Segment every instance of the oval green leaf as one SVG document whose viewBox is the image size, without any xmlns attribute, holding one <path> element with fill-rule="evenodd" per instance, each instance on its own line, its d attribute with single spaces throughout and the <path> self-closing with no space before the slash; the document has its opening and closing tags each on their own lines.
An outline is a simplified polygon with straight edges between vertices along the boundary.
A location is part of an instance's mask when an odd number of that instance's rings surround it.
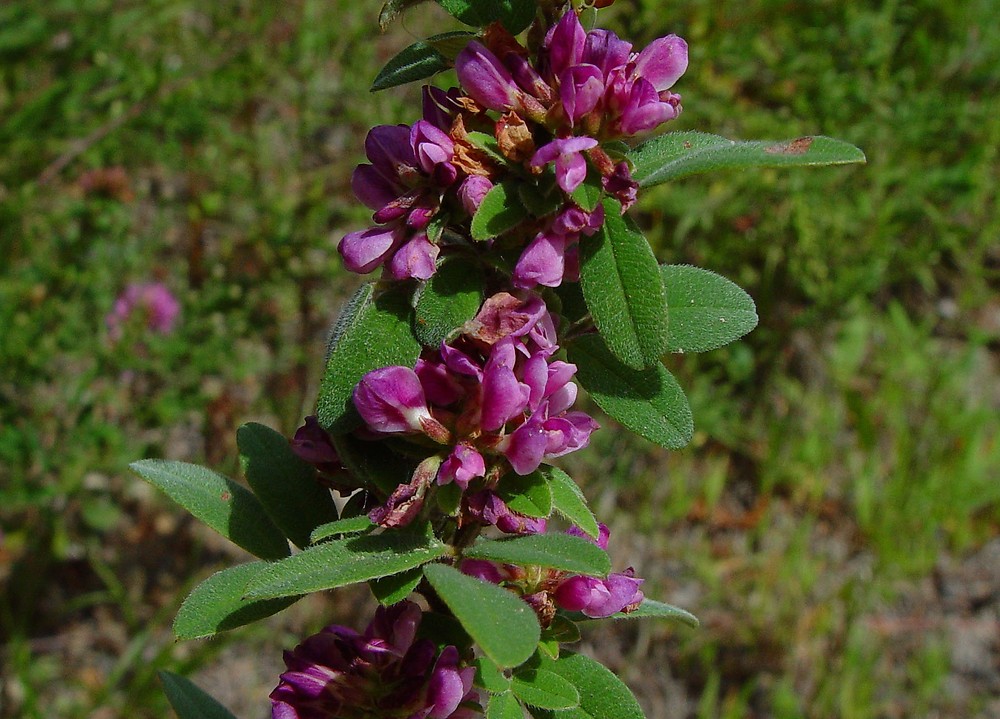
<svg viewBox="0 0 1000 719">
<path fill-rule="evenodd" d="M 486 240 L 497 236 L 511 229 L 519 224 L 528 216 L 528 212 L 521 201 L 517 188 L 517 183 L 509 181 L 494 186 L 483 199 L 472 220 L 471 227 L 471 234 L 474 240 Z"/>
<path fill-rule="evenodd" d="M 666 290 L 670 317 L 667 350 L 679 353 L 709 351 L 733 342 L 751 331 L 759 323 L 754 301 L 744 290 L 726 278 L 707 270 L 687 265 L 662 265 L 661 272 Z"/>
<path fill-rule="evenodd" d="M 269 565 L 265 562 L 253 562 L 228 568 L 214 574 L 197 586 L 182 603 L 173 623 L 174 635 L 181 640 L 185 640 L 206 637 L 260 620 L 283 610 L 298 600 L 299 596 L 262 600 L 244 600 L 243 596 L 249 582 Z"/>
<path fill-rule="evenodd" d="M 576 687 L 564 678 L 553 672 L 542 669 L 532 669 L 516 673 L 513 677 L 511 683 L 512 692 L 523 702 L 532 706 L 544 709 L 557 710 L 571 709 L 580 705 L 580 694 Z"/>
<path fill-rule="evenodd" d="M 545 669 L 554 673 L 566 680 L 578 690 L 580 698 L 578 707 L 562 711 L 555 715 L 542 714 L 541 716 L 557 716 L 561 719 L 645 719 L 641 708 L 629 688 L 608 669 L 594 660 L 581 654 L 564 653 L 559 660 L 545 663 Z"/>
<path fill-rule="evenodd" d="M 407 598 L 414 590 L 420 582 L 423 575 L 419 566 L 401 573 L 369 581 L 369 586 L 378 602 L 384 606 L 388 606 L 399 602 Z"/>
<path fill-rule="evenodd" d="M 335 434 L 347 433 L 359 426 L 362 422 L 354 407 L 352 399 L 354 387 L 366 373 L 378 368 L 396 365 L 412 367 L 422 348 L 411 332 L 412 310 L 406 295 L 400 290 L 386 292 L 375 298 L 373 284 L 361 286 L 344 307 L 332 331 L 325 371 L 317 401 L 317 414 L 320 424 Z"/>
<path fill-rule="evenodd" d="M 867 162 L 864 153 L 858 148 L 846 142 L 823 136 L 807 136 L 785 141 L 734 141 L 720 136 L 693 131 L 666 133 L 643 143 L 627 154 L 634 166 L 632 177 L 644 188 L 696 174 L 719 170 L 770 167 L 818 166 L 862 163 Z"/>
<path fill-rule="evenodd" d="M 419 41 L 407 47 L 389 60 L 378 73 L 370 88 L 372 93 L 430 77 L 450 67 L 449 61 L 433 46 L 424 41 Z"/>
<path fill-rule="evenodd" d="M 163 685 L 164 693 L 179 719 L 235 719 L 234 715 L 210 695 L 186 678 L 171 672 L 160 670 L 158 675 Z"/>
<path fill-rule="evenodd" d="M 520 665 L 534 653 L 540 634 L 540 628 L 535 614 L 528 604 L 511 592 L 500 587 L 463 574 L 452 566 L 437 563 L 424 566 L 424 574 L 441 599 L 484 653 L 499 666 L 505 668 Z"/>
<path fill-rule="evenodd" d="M 330 491 L 319 484 L 315 468 L 300 458 L 292 451 L 287 438 L 272 429 L 258 423 L 247 423 L 237 430 L 237 441 L 242 469 L 248 483 L 272 520 L 285 535 L 300 548 L 308 547 L 312 530 L 321 525 L 337 519 L 337 511 Z"/>
<path fill-rule="evenodd" d="M 599 535 L 599 525 L 593 513 L 590 509 L 583 493 L 573 479 L 561 469 L 553 466 L 542 466 L 540 470 L 547 480 L 552 499 L 552 505 L 553 509 L 590 536 L 596 539 Z"/>
<path fill-rule="evenodd" d="M 486 710 L 486 719 L 523 719 L 524 715 L 523 711 L 519 702 L 509 690 L 504 692 L 491 695 Z"/>
<path fill-rule="evenodd" d="M 675 606 L 646 598 L 637 609 L 627 613 L 619 613 L 612 615 L 611 619 L 642 619 L 649 618 L 674 620 L 694 628 L 698 627 L 700 623 L 696 616 L 685 610 Z"/>
<path fill-rule="evenodd" d="M 416 337 L 425 347 L 438 348 L 448 335 L 476 316 L 482 302 L 484 280 L 482 270 L 473 263 L 457 258 L 442 263 L 434 274 L 418 291 L 415 308 L 413 329 Z"/>
<path fill-rule="evenodd" d="M 485 689 L 492 694 L 502 693 L 508 691 L 510 687 L 510 680 L 496 664 L 492 660 L 485 656 L 478 656 L 473 663 L 476 668 L 475 685 Z"/>
<path fill-rule="evenodd" d="M 285 536 L 272 521 L 257 498 L 245 487 L 213 471 L 198 465 L 173 461 L 151 459 L 134 462 L 129 466 L 132 471 L 158 488 L 204 523 L 253 555 L 265 559 L 279 559 L 288 556 L 290 551 Z"/>
<path fill-rule="evenodd" d="M 400 573 L 447 554 L 448 547 L 433 537 L 428 528 L 426 532 L 411 530 L 389 531 L 379 535 L 365 535 L 326 542 L 309 548 L 299 554 L 271 564 L 254 577 L 246 589 L 244 597 L 258 599 L 291 596 L 335 588 Z"/>
<path fill-rule="evenodd" d="M 541 518 L 548 517 L 552 510 L 552 492 L 544 476 L 541 471 L 536 471 L 526 475 L 519 475 L 512 473 L 505 475 L 498 484 L 497 493 L 510 509 L 530 517 Z"/>
<path fill-rule="evenodd" d="M 605 577 L 611 569 L 610 560 L 605 551 L 587 539 L 567 534 L 537 534 L 497 540 L 482 540 L 472 545 L 463 552 L 464 557 L 525 566 L 532 565 L 592 576 Z"/>
<path fill-rule="evenodd" d="M 646 240 L 625 217 L 621 217 L 621 204 L 610 198 L 604 201 L 606 219 L 602 228 L 592 237 L 581 240 L 581 286 L 586 304 L 598 330 L 615 356 L 628 366 L 639 369 L 658 363 L 666 347 L 668 332 L 666 296 L 658 264 Z"/>
<path fill-rule="evenodd" d="M 659 363 L 646 369 L 636 370 L 622 364 L 610 351 L 598 335 L 587 335 L 574 340 L 569 347 L 569 360 L 578 366 L 576 378 L 602 410 L 629 429 L 650 441 L 669 449 L 680 449 L 692 439 L 694 427 L 691 409 L 683 391 L 672 374 Z"/>
<path fill-rule="evenodd" d="M 367 531 L 375 526 L 369 518 L 365 514 L 360 516 L 352 517 L 341 519 L 318 526 L 311 532 L 310 541 L 312 545 L 334 536 L 355 534 Z"/>
</svg>

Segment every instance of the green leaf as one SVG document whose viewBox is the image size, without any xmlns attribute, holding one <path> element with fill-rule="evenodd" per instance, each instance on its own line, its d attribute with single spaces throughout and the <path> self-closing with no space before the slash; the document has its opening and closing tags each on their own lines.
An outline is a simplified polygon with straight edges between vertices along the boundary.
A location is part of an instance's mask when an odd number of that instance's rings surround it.
<svg viewBox="0 0 1000 719">
<path fill-rule="evenodd" d="M 289 596 L 325 590 L 396 574 L 433 560 L 447 553 L 448 547 L 433 537 L 428 528 L 426 532 L 407 530 L 389 531 L 379 535 L 366 535 L 329 541 L 309 548 L 299 554 L 271 564 L 251 581 L 245 592 L 246 598 L 257 599 Z"/>
<path fill-rule="evenodd" d="M 405 599 L 415 590 L 423 575 L 420 567 L 416 567 L 405 572 L 369 581 L 369 585 L 376 599 L 384 606 L 389 606 Z"/>
<path fill-rule="evenodd" d="M 288 543 L 283 533 L 275 526 L 256 497 L 245 487 L 213 471 L 198 465 L 181 462 L 151 459 L 134 462 L 129 466 L 132 471 L 158 488 L 204 523 L 250 553 L 264 559 L 279 559 L 289 555 Z"/>
<path fill-rule="evenodd" d="M 603 665 L 581 654 L 565 653 L 559 660 L 545 663 L 545 669 L 558 675 L 574 686 L 579 692 L 579 707 L 555 712 L 539 712 L 536 717 L 558 717 L 558 719 L 644 719 L 644 715 L 633 694 L 624 683 Z"/>
<path fill-rule="evenodd" d="M 214 574 L 197 586 L 183 602 L 174 620 L 173 631 L 177 639 L 184 640 L 206 637 L 260 620 L 283 610 L 298 600 L 299 596 L 262 600 L 244 600 L 243 596 L 248 583 L 270 565 L 265 562 L 253 562 L 228 568 Z"/>
<path fill-rule="evenodd" d="M 616 357 L 629 366 L 638 369 L 656 364 L 666 348 L 668 331 L 666 295 L 656 259 L 644 237 L 620 213 L 621 205 L 609 197 L 604 202 L 606 217 L 604 226 L 592 237 L 581 240 L 581 286 L 585 300 L 598 330 Z"/>
<path fill-rule="evenodd" d="M 235 719 L 234 715 L 210 695 L 186 678 L 168 671 L 160 670 L 158 674 L 169 702 L 180 719 Z"/>
<path fill-rule="evenodd" d="M 510 509 L 530 517 L 541 518 L 548 517 L 552 510 L 552 493 L 546 480 L 540 470 L 523 476 L 512 473 L 505 475 L 498 484 L 497 493 Z"/>
<path fill-rule="evenodd" d="M 300 458 L 292 450 L 286 437 L 274 430 L 258 423 L 247 423 L 238 428 L 237 437 L 241 465 L 246 479 L 268 514 L 281 531 L 300 548 L 309 546 L 311 531 L 317 526 L 337 519 L 337 510 L 329 490 L 319 484 L 314 467 Z"/>
<path fill-rule="evenodd" d="M 528 216 L 528 212 L 520 200 L 516 182 L 508 181 L 496 185 L 487 193 L 472 219 L 471 228 L 471 234 L 474 240 L 486 240 L 497 236 L 517 226 Z"/>
<path fill-rule="evenodd" d="M 599 528 L 597 520 L 587 504 L 584 494 L 568 474 L 556 467 L 543 465 L 540 470 L 548 482 L 549 489 L 551 493 L 553 509 L 590 536 L 596 539 L 599 535 Z"/>
<path fill-rule="evenodd" d="M 604 577 L 611 570 L 610 560 L 604 550 L 586 539 L 568 534 L 535 534 L 506 539 L 478 541 L 463 552 L 464 557 L 521 565 L 532 565 L 551 568 L 579 574 Z"/>
<path fill-rule="evenodd" d="M 476 316 L 482 302 L 484 280 L 482 271 L 476 264 L 457 258 L 443 262 L 432 277 L 423 284 L 417 295 L 413 328 L 417 338 L 425 347 L 438 348 L 448 335 Z"/>
<path fill-rule="evenodd" d="M 317 402 L 317 413 L 320 424 L 336 435 L 346 433 L 361 425 L 361 420 L 354 407 L 352 399 L 354 387 L 366 373 L 378 368 L 397 365 L 412 367 L 422 348 L 411 332 L 411 310 L 407 295 L 399 290 L 386 292 L 375 298 L 373 284 L 366 284 L 359 288 L 343 309 L 332 331 L 325 371 Z"/>
<path fill-rule="evenodd" d="M 675 606 L 646 598 L 638 608 L 628 613 L 618 613 L 611 615 L 610 619 L 642 619 L 649 618 L 674 620 L 694 628 L 698 627 L 700 623 L 697 617 L 683 609 Z"/>
<path fill-rule="evenodd" d="M 629 158 L 634 165 L 632 176 L 644 188 L 696 174 L 718 170 L 769 167 L 817 166 L 862 163 L 867 162 L 864 153 L 858 148 L 846 142 L 823 136 L 812 136 L 783 141 L 734 141 L 719 136 L 693 131 L 666 133 L 643 143 L 629 153 Z"/>
<path fill-rule="evenodd" d="M 560 710 L 576 708 L 580 703 L 580 694 L 576 687 L 567 680 L 556 673 L 542 669 L 532 669 L 515 673 L 511 682 L 512 691 L 521 701 L 532 706 L 544 709 Z"/>
<path fill-rule="evenodd" d="M 597 173 L 591 172 L 584 183 L 582 183 L 571 193 L 571 197 L 580 207 L 588 212 L 593 212 L 600 202 L 603 192 L 600 177 Z"/>
<path fill-rule="evenodd" d="M 516 35 L 526 29 L 534 19 L 538 5 L 536 0 L 494 0 L 496 11 L 496 17 L 511 34 Z"/>
<path fill-rule="evenodd" d="M 425 42 L 433 47 L 450 61 L 454 61 L 457 55 L 467 46 L 469 42 L 477 37 L 475 33 L 464 31 L 449 31 L 426 38 Z"/>
<path fill-rule="evenodd" d="M 470 26 L 479 27 L 486 25 L 493 19 L 490 15 L 484 17 L 475 6 L 479 3 L 474 3 L 467 0 L 437 0 L 438 4 L 448 13 L 463 23 Z"/>
<path fill-rule="evenodd" d="M 522 204 L 531 215 L 537 218 L 545 217 L 554 213 L 564 206 L 564 197 L 561 190 L 555 190 L 556 186 L 553 182 L 548 188 L 528 183 L 521 183 L 518 187 L 518 196 Z"/>
<path fill-rule="evenodd" d="M 453 567 L 435 562 L 424 567 L 424 574 L 441 599 L 487 656 L 502 668 L 520 665 L 534 653 L 540 634 L 540 628 L 535 614 L 528 604 L 511 592 L 500 587 L 463 574 Z"/>
<path fill-rule="evenodd" d="M 392 58 L 382 68 L 375 78 L 370 88 L 371 93 L 387 89 L 414 81 L 427 78 L 450 67 L 450 61 L 433 46 L 424 41 L 419 41 L 407 47 Z"/>
<path fill-rule="evenodd" d="M 341 519 L 318 526 L 312 532 L 310 538 L 310 543 L 315 544 L 321 541 L 337 535 L 344 535 L 355 534 L 367 531 L 371 529 L 375 526 L 366 514 L 359 516 Z"/>
<path fill-rule="evenodd" d="M 672 352 L 704 352 L 723 346 L 740 338 L 756 327 L 758 320 L 754 301 L 744 290 L 726 278 L 704 269 L 683 265 L 662 265 L 661 272 L 667 293 L 667 303 L 670 315 L 667 349 Z"/>
<path fill-rule="evenodd" d="M 677 449 L 686 445 L 693 435 L 694 426 L 690 405 L 675 378 L 659 363 L 646 369 L 636 370 L 625 366 L 611 353 L 601 338 L 596 335 L 585 335 L 574 340 L 568 350 L 569 360 L 578 366 L 576 378 L 602 410 L 629 429 L 650 441 L 669 449 Z"/>
<path fill-rule="evenodd" d="M 473 663 L 476 667 L 476 671 L 475 684 L 485 689 L 492 694 L 498 694 L 509 690 L 510 686 L 510 680 L 496 664 L 492 660 L 485 656 L 478 656 Z"/>
<path fill-rule="evenodd" d="M 523 719 L 524 714 L 519 702 L 510 691 L 503 692 L 491 695 L 486 710 L 486 719 Z"/>
<path fill-rule="evenodd" d="M 377 451 L 373 451 L 376 445 L 373 441 L 359 439 L 351 435 L 337 435 L 332 438 L 336 450 L 343 464 L 352 475 L 370 487 L 379 489 L 387 496 L 399 485 L 409 482 L 417 465 L 416 461 L 402 455 L 388 447 L 385 441 L 379 441 Z"/>
</svg>

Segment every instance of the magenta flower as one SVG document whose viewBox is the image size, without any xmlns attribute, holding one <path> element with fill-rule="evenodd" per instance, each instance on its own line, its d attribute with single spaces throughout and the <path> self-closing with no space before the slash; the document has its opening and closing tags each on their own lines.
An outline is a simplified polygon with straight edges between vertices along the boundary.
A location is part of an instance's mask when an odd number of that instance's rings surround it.
<svg viewBox="0 0 1000 719">
<path fill-rule="evenodd" d="M 430 242 L 424 232 L 416 235 L 396 251 L 388 265 L 389 275 L 396 280 L 403 280 L 413 278 L 424 280 L 428 279 L 434 274 L 436 267 L 436 262 L 440 249 L 437 245 Z"/>
<path fill-rule="evenodd" d="M 457 56 L 455 66 L 459 81 L 466 93 L 485 108 L 500 111 L 519 109 L 523 104 L 522 100 L 523 92 L 516 84 L 510 72 L 489 49 L 478 42 L 472 40 Z"/>
<path fill-rule="evenodd" d="M 634 572 L 630 566 L 624 573 L 611 574 L 605 579 L 582 576 L 574 576 L 562 582 L 556 590 L 554 596 L 557 606 L 570 611 L 578 611 L 591 618 L 604 618 L 623 611 L 629 611 L 639 606 L 645 597 L 639 588 L 643 580 L 634 577 Z"/>
<path fill-rule="evenodd" d="M 273 719 L 369 719 L 374 716 L 387 719 L 468 719 L 482 715 L 479 696 L 472 686 L 475 668 L 464 665 L 455 646 L 445 646 L 439 654 L 433 641 L 415 638 L 423 615 L 417 604 L 405 601 L 390 607 L 378 607 L 374 618 L 362 635 L 344 626 L 333 625 L 310 637 L 284 656 L 287 670 L 270 696 Z"/>
<path fill-rule="evenodd" d="M 488 193 L 493 187 L 493 183 L 487 178 L 480 175 L 471 175 L 462 183 L 458 190 L 458 196 L 463 207 L 470 216 L 475 214 L 483 200 Z"/>
<path fill-rule="evenodd" d="M 381 434 L 396 433 L 415 433 L 424 432 L 427 425 L 436 421 L 431 417 L 419 379 L 412 369 L 399 366 L 390 366 L 371 371 L 364 376 L 355 388 L 353 395 L 354 404 L 370 430 Z"/>
<path fill-rule="evenodd" d="M 582 153 L 597 146 L 597 140 L 589 137 L 572 137 L 554 140 L 538 149 L 530 161 L 531 167 L 540 167 L 555 161 L 556 182 L 566 193 L 571 193 L 586 179 L 587 169 L 586 160 Z"/>
<path fill-rule="evenodd" d="M 472 479 L 485 476 L 486 468 L 484 458 L 479 452 L 469 445 L 464 443 L 458 443 L 454 448 L 448 458 L 442 463 L 437 478 L 437 483 L 443 485 L 453 482 L 463 489 L 467 488 Z"/>
<path fill-rule="evenodd" d="M 399 225 L 372 227 L 365 230 L 357 231 L 348 234 L 340 241 L 338 248 L 347 269 L 352 272 L 363 274 L 370 272 L 385 262 L 402 243 L 405 232 Z"/>
<path fill-rule="evenodd" d="M 123 293 L 117 298 L 111 311 L 105 318 L 110 338 L 116 342 L 121 339 L 125 326 L 133 317 L 140 316 L 146 330 L 165 335 L 172 332 L 180 313 L 180 304 L 167 287 L 161 283 L 129 284 Z"/>
</svg>

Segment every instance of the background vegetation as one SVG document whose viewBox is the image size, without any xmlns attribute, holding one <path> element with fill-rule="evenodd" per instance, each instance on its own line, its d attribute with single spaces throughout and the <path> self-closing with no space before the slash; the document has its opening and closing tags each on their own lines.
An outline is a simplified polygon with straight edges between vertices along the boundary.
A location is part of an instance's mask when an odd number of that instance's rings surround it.
<svg viewBox="0 0 1000 719">
<path fill-rule="evenodd" d="M 993 1 L 619 0 L 602 21 L 641 44 L 672 31 L 690 41 L 692 66 L 679 84 L 686 110 L 675 126 L 753 140 L 825 133 L 857 143 L 869 154 L 867 167 L 721 175 L 687 180 L 648 192 L 637 213 L 663 261 L 688 262 L 720 272 L 746 287 L 758 302 L 762 324 L 747 340 L 726 349 L 670 362 L 691 395 L 698 431 L 690 449 L 669 454 L 629 439 L 606 421 L 592 448 L 570 465 L 619 538 L 616 560 L 647 577 L 649 593 L 699 613 L 701 630 L 629 622 L 585 637 L 588 647 L 632 684 L 651 717 L 872 717 L 1000 715 L 1000 227 L 996 188 L 1000 180 L 1000 45 Z M 12 0 L 0 11 L 0 717 L 165 717 L 155 669 L 188 672 L 245 717 L 268 716 L 266 697 L 280 670 L 280 650 L 328 621 L 355 622 L 363 594 L 306 602 L 260 627 L 209 643 L 173 644 L 168 624 L 186 588 L 237 553 L 195 526 L 124 470 L 132 459 L 155 456 L 204 462 L 235 476 L 235 427 L 255 419 L 290 434 L 310 408 L 320 371 L 326 327 L 357 280 L 341 271 L 334 244 L 368 214 L 350 198 L 349 177 L 369 125 L 416 118 L 415 89 L 369 95 L 367 85 L 382 61 L 423 33 L 445 28 L 446 15 L 412 16 L 385 37 L 375 33 L 376 1 Z M 127 282 L 164 281 L 183 301 L 181 323 L 170 337 L 135 331 L 113 344 L 103 320 Z"/>
</svg>

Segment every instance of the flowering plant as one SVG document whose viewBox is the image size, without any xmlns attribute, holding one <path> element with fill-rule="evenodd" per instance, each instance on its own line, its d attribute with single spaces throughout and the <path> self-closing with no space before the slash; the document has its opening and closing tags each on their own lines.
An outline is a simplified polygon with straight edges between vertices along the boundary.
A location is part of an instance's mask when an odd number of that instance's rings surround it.
<svg viewBox="0 0 1000 719">
<path fill-rule="evenodd" d="M 826 137 L 806 137 L 784 142 L 737 142 L 693 131 L 649 136 L 681 112 L 681 96 L 674 91 L 688 64 L 687 44 L 672 34 L 638 50 L 610 31 L 592 28 L 595 6 L 539 0 L 437 0 L 442 7 L 472 30 L 446 32 L 407 47 L 376 76 L 375 91 L 455 68 L 457 87 L 424 87 L 422 114 L 412 125 L 377 125 L 364 141 L 367 160 L 351 177 L 355 196 L 372 210 L 372 226 L 345 235 L 338 245 L 346 267 L 356 273 L 382 272 L 379 280 L 363 285 L 342 310 L 332 332 L 316 410 L 290 440 L 259 424 L 243 425 L 236 435 L 248 488 L 196 465 L 152 460 L 134 463 L 133 470 L 260 560 L 225 569 L 194 588 L 173 625 L 178 638 L 206 637 L 277 613 L 308 593 L 366 582 L 381 606 L 364 632 L 332 625 L 285 654 L 286 671 L 270 696 L 275 719 L 522 717 L 522 705 L 535 717 L 641 718 L 642 712 L 628 688 L 600 664 L 568 648 L 580 638 L 579 621 L 612 617 L 658 617 L 696 624 L 689 612 L 646 598 L 632 567 L 612 572 L 607 527 L 595 518 L 575 481 L 550 461 L 586 447 L 599 423 L 575 406 L 581 386 L 613 420 L 664 448 L 678 449 L 693 436 L 692 413 L 680 385 L 660 361 L 664 353 L 708 351 L 739 338 L 757 324 L 755 305 L 746 293 L 719 275 L 689 266 L 660 265 L 627 211 L 643 188 L 714 169 L 863 162 L 859 149 Z M 167 693 L 180 716 L 227 715 L 211 698 L 181 676 L 164 674 Z M 383 24 L 421 0 L 390 0 L 381 13 Z"/>
</svg>

